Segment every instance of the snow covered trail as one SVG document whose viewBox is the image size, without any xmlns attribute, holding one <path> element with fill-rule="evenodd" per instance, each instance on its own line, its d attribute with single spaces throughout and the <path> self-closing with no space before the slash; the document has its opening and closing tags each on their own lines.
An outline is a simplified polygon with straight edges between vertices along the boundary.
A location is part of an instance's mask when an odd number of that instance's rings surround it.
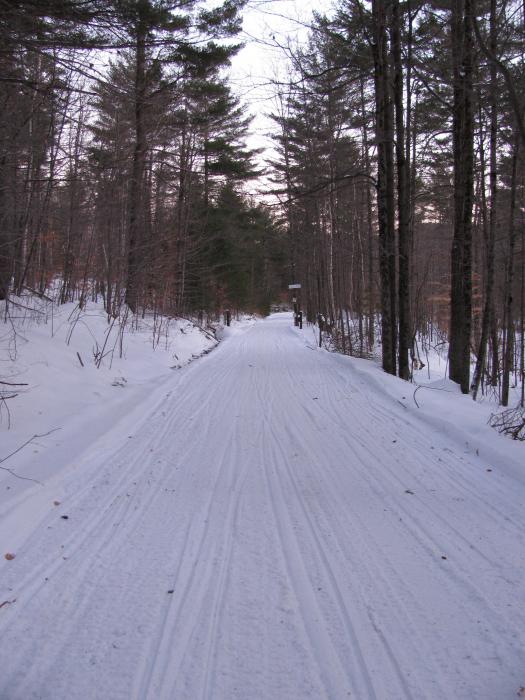
<svg viewBox="0 0 525 700">
<path fill-rule="evenodd" d="M 428 427 L 352 367 L 352 363 L 308 347 L 290 323 L 290 315 L 279 314 L 225 341 L 215 352 L 171 377 L 162 401 L 145 405 L 143 416 L 78 456 L 71 445 L 72 471 L 60 480 L 61 505 L 54 506 L 21 546 L 14 560 L 0 562 L 0 700 L 231 700 L 359 699 L 365 700 L 510 700 L 525 682 L 524 480 L 500 468 L 488 472 L 486 463 L 442 432 Z"/>
</svg>

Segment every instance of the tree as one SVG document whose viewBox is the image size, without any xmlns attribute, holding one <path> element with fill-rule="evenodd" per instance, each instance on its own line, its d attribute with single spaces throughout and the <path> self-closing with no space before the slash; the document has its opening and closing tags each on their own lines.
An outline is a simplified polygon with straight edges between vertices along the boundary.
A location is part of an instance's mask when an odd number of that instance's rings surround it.
<svg viewBox="0 0 525 700">
<path fill-rule="evenodd" d="M 451 37 L 454 99 L 453 122 L 454 184 L 454 230 L 451 257 L 451 315 L 449 341 L 449 377 L 459 384 L 463 393 L 468 393 L 470 388 L 470 375 L 472 308 L 472 213 L 474 193 L 473 102 L 473 62 L 474 58 L 473 35 L 473 11 L 472 0 L 453 0 L 451 15 Z"/>
</svg>

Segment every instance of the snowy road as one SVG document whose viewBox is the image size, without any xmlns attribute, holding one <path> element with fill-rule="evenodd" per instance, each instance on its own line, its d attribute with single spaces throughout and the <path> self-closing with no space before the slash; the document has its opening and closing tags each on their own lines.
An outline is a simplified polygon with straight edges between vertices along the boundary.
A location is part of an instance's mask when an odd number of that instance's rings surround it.
<svg viewBox="0 0 525 700">
<path fill-rule="evenodd" d="M 0 627 L 0 700 L 235 700 L 357 699 L 362 700 L 510 700 L 525 683 L 524 487 L 513 475 L 487 470 L 487 464 L 438 429 L 425 428 L 416 415 L 372 385 L 347 361 L 306 346 L 286 315 L 276 315 L 227 340 L 209 356 L 174 374 L 163 393 L 81 455 L 73 453 L 70 473 L 46 485 L 50 508 L 19 548 L 15 560 L 0 562 L 0 605 Z M 51 492 L 60 485 L 60 506 L 53 506 Z M 30 508 L 29 495 L 15 507 Z"/>
</svg>

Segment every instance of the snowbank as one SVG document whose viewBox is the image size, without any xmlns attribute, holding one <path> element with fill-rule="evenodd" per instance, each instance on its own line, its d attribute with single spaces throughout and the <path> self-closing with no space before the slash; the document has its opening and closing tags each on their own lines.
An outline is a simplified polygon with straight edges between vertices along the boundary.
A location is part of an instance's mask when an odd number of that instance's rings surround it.
<svg viewBox="0 0 525 700">
<path fill-rule="evenodd" d="M 444 433 L 462 447 L 465 454 L 475 454 L 491 469 L 498 467 L 504 468 L 506 473 L 522 474 L 525 469 L 525 445 L 499 434 L 488 425 L 489 418 L 498 408 L 497 403 L 487 399 L 474 402 L 470 395 L 463 395 L 458 385 L 447 378 L 447 363 L 438 353 L 426 357 L 429 365 L 414 373 L 414 384 L 385 373 L 378 362 L 331 353 L 342 368 L 341 378 L 344 382 L 344 373 L 351 366 L 354 375 L 360 376 L 362 384 L 366 384 L 371 396 L 381 399 L 386 397 L 396 404 L 401 405 L 410 416 L 420 421 L 422 432 L 427 427 L 432 427 Z M 301 336 L 305 344 L 312 350 L 325 353 L 330 351 L 317 345 L 317 329 L 312 326 L 301 331 L 291 326 L 294 332 Z"/>
<path fill-rule="evenodd" d="M 0 380 L 21 386 L 1 386 L 17 396 L 0 403 L 0 461 L 0 511 L 2 517 L 2 492 L 12 503 L 13 491 L 25 491 L 33 479 L 43 483 L 69 465 L 73 457 L 79 454 L 133 411 L 141 412 L 141 403 L 165 395 L 165 387 L 173 372 L 213 349 L 219 343 L 213 332 L 202 329 L 190 320 L 156 317 L 108 319 L 101 305 L 93 303 L 82 309 L 72 303 L 59 306 L 44 300 L 23 298 L 10 307 L 10 316 L 0 326 Z M 13 472 L 25 479 L 13 479 Z M 53 498 L 59 497 L 55 489 Z"/>
</svg>

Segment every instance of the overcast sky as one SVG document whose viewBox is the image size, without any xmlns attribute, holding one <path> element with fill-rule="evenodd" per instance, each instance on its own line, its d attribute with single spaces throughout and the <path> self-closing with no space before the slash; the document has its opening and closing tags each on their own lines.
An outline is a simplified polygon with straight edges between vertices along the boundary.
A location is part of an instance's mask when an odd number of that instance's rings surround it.
<svg viewBox="0 0 525 700">
<path fill-rule="evenodd" d="M 272 99 L 275 89 L 270 82 L 277 77 L 285 78 L 287 61 L 284 50 L 278 47 L 297 43 L 306 39 L 313 9 L 328 13 L 333 5 L 332 0 L 250 0 L 243 13 L 244 19 L 241 39 L 246 45 L 232 61 L 232 85 L 255 118 L 252 127 L 254 134 L 250 142 L 250 147 L 268 147 L 269 141 L 266 135 L 270 129 L 271 123 L 265 117 L 265 113 L 272 111 L 273 106 Z"/>
</svg>

